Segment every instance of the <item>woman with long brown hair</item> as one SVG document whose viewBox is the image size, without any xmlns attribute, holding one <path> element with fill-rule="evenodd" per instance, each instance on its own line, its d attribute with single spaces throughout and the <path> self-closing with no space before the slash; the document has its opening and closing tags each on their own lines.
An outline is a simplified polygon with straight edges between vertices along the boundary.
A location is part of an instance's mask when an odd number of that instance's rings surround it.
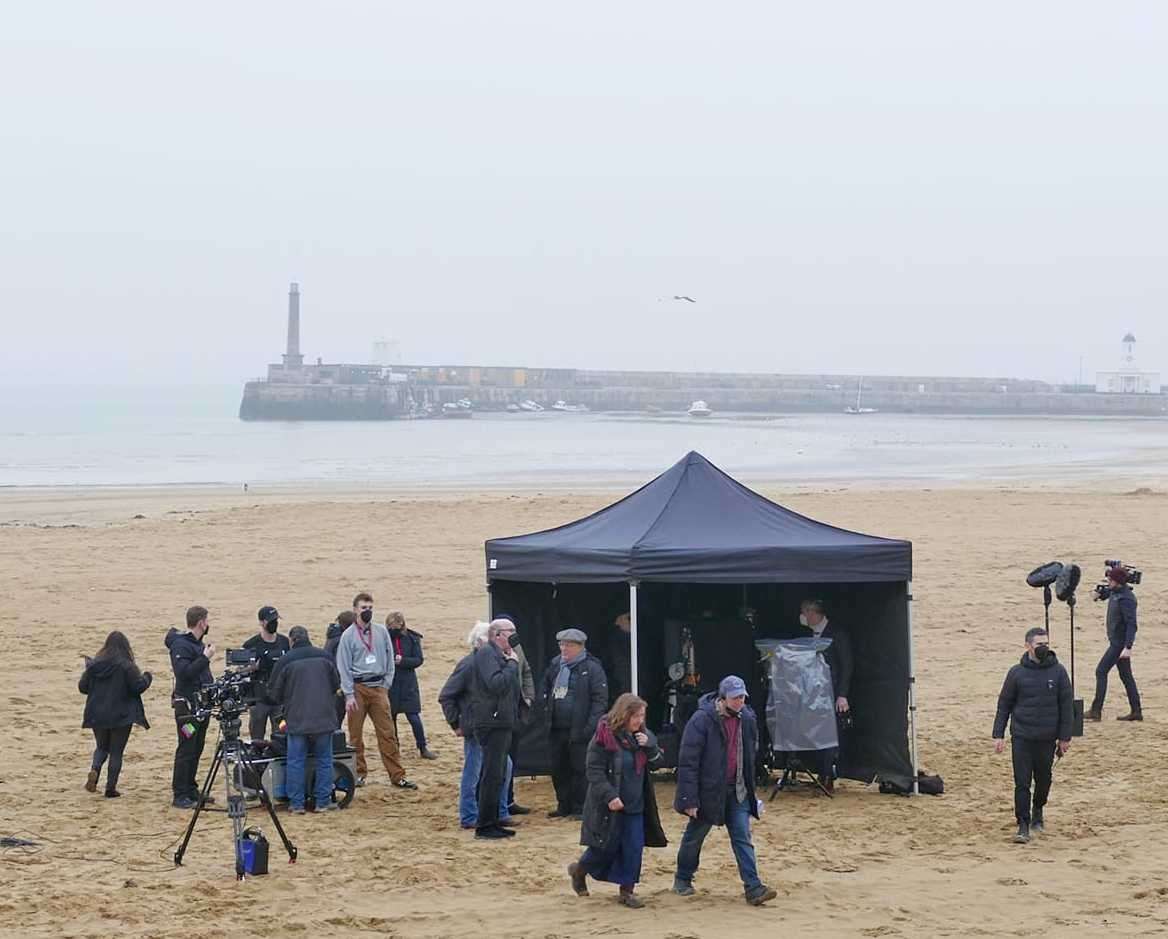
<svg viewBox="0 0 1168 939">
<path fill-rule="evenodd" d="M 581 842 L 587 849 L 578 861 L 568 865 L 572 888 L 580 896 L 588 896 L 587 877 L 620 885 L 619 902 L 631 908 L 641 908 L 645 904 L 633 893 L 640 876 L 644 847 L 665 847 L 667 842 L 659 817 L 650 770 L 663 757 L 654 737 L 645 726 L 646 702 L 633 694 L 626 693 L 619 696 L 606 716 L 600 719 L 586 755 L 586 776 L 589 786 L 584 806 Z"/>
<path fill-rule="evenodd" d="M 149 729 L 141 697 L 151 684 L 152 674 L 138 670 L 130 643 L 123 633 L 115 630 L 109 633 L 103 646 L 92 659 L 86 658 L 86 667 L 78 685 L 81 693 L 87 696 L 82 727 L 92 729 L 96 745 L 85 787 L 88 792 L 96 792 L 101 770 L 108 759 L 105 798 L 120 797 L 117 787 L 124 751 L 134 723 Z"/>
</svg>

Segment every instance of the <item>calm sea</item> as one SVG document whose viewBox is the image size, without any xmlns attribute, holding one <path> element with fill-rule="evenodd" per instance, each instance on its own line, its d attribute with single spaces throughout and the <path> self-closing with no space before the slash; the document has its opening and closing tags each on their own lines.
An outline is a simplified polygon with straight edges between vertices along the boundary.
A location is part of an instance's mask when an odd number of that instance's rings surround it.
<svg viewBox="0 0 1168 939">
<path fill-rule="evenodd" d="M 236 416 L 242 387 L 152 388 L 55 387 L 6 389 L 7 406 L 0 410 L 0 487 L 61 487 L 225 485 L 290 486 L 334 485 L 483 487 L 545 485 L 621 486 L 645 481 L 693 448 L 743 479 L 799 483 L 881 480 L 1065 479 L 1102 473 L 1148 477 L 1168 470 L 1168 419 L 926 417 L 878 414 L 855 416 L 840 414 L 775 416 L 719 415 L 703 420 L 686 417 L 556 413 L 479 415 L 470 420 L 309 423 L 242 423 Z"/>
</svg>

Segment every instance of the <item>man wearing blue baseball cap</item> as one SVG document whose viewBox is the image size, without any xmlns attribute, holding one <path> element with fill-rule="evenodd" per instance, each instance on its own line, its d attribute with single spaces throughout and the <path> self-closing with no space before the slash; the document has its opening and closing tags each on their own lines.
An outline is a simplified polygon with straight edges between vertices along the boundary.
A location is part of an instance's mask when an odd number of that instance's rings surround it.
<svg viewBox="0 0 1168 939">
<path fill-rule="evenodd" d="M 694 895 L 693 879 L 699 866 L 701 847 L 712 826 L 726 826 L 748 904 L 758 906 L 776 897 L 777 892 L 760 881 L 750 830 L 750 816 L 758 818 L 758 806 L 754 785 L 758 736 L 756 714 L 746 705 L 747 691 L 743 678 L 733 675 L 722 678 L 717 692 L 704 695 L 684 731 L 679 754 L 675 809 L 689 818 L 679 849 L 673 891 L 682 896 Z"/>
</svg>

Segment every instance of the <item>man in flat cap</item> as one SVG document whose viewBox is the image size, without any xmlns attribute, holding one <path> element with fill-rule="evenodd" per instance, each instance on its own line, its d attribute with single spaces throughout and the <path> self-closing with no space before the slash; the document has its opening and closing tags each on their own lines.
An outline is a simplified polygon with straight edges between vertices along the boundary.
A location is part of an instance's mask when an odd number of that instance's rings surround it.
<svg viewBox="0 0 1168 939">
<path fill-rule="evenodd" d="M 608 707 L 607 679 L 601 661 L 586 651 L 587 635 L 579 628 L 567 628 L 556 634 L 560 652 L 550 663 L 543 680 L 544 715 L 547 728 L 552 778 L 557 800 L 556 809 L 548 814 L 550 818 L 581 817 L 587 787 L 585 764 L 587 747 Z"/>
</svg>

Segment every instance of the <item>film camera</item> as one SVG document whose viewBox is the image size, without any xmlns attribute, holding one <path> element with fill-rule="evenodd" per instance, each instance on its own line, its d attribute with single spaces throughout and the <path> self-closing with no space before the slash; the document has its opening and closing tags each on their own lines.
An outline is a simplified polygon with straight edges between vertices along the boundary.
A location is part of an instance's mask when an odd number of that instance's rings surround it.
<svg viewBox="0 0 1168 939">
<path fill-rule="evenodd" d="M 1105 570 L 1105 582 L 1095 585 L 1093 598 L 1095 601 L 1108 600 L 1112 594 L 1112 587 L 1110 581 L 1106 578 L 1115 570 L 1122 570 L 1126 576 L 1126 584 L 1131 585 L 1139 585 L 1142 580 L 1142 571 L 1132 566 L 1124 564 L 1121 560 L 1104 560 Z"/>
<path fill-rule="evenodd" d="M 258 660 L 254 652 L 248 649 L 228 649 L 226 653 L 226 669 L 221 677 L 199 689 L 194 707 L 200 718 L 213 714 L 221 718 L 237 716 L 256 702 L 257 696 L 253 680 L 254 666 Z"/>
</svg>

